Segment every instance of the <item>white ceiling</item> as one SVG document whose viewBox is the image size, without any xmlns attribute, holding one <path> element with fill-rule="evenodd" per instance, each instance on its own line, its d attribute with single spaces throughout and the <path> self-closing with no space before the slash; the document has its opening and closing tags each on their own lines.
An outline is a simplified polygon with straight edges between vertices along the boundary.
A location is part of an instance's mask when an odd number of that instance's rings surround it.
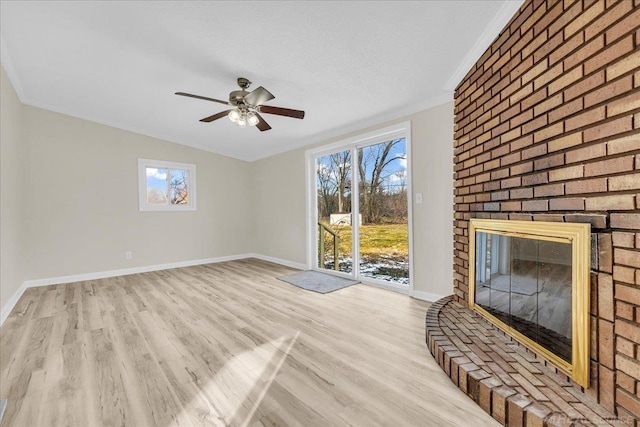
<svg viewBox="0 0 640 427">
<path fill-rule="evenodd" d="M 104 2 L 4 1 L 0 1 L 1 58 L 22 102 L 66 114 L 246 160 L 254 160 L 405 115 L 451 100 L 454 87 L 519 7 L 523 0 L 478 1 L 278 2 L 132 2 L 118 1 Z M 177 90 L 226 100 L 240 75 L 253 81 L 252 89 L 262 85 L 277 97 L 266 105 L 306 110 L 305 120 L 263 114 L 273 129 L 264 133 L 252 128 L 239 128 L 225 118 L 207 124 L 197 120 L 225 109 L 225 105 L 173 95 Z"/>
</svg>

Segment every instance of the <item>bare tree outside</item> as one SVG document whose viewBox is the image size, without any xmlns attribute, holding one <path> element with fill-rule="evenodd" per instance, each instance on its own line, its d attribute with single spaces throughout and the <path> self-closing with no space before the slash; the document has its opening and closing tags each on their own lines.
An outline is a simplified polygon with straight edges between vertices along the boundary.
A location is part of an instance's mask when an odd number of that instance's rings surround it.
<svg viewBox="0 0 640 427">
<path fill-rule="evenodd" d="M 184 170 L 176 169 L 172 169 L 170 172 L 169 191 L 170 193 L 170 204 L 188 204 L 188 188 L 187 184 L 188 180 L 188 171 Z"/>
<path fill-rule="evenodd" d="M 337 186 L 336 186 L 332 170 L 325 164 L 321 162 L 316 163 L 317 184 L 318 202 L 319 218 L 327 218 L 335 209 L 335 198 L 337 191 Z"/>
<path fill-rule="evenodd" d="M 399 157 L 390 154 L 393 148 L 399 144 L 404 143 L 405 139 L 397 139 L 383 143 L 358 149 L 358 162 L 359 184 L 361 203 L 360 209 L 365 223 L 372 224 L 380 223 L 384 217 L 393 222 L 398 220 L 392 214 L 385 209 L 385 200 L 389 195 L 389 188 L 385 189 L 384 184 L 388 186 L 389 178 L 401 171 L 388 167 L 395 161 L 401 160 L 406 160 L 406 155 Z M 406 169 L 404 175 L 406 179 Z"/>
<path fill-rule="evenodd" d="M 167 202 L 166 194 L 162 191 L 156 188 L 147 188 L 147 203 L 152 204 L 166 204 Z"/>
<path fill-rule="evenodd" d="M 351 178 L 351 151 L 342 151 L 331 155 L 330 157 L 332 168 L 336 175 L 336 181 L 338 201 L 338 212 L 345 212 L 350 211 L 350 206 L 348 210 L 345 201 L 345 191 L 350 187 L 349 182 Z"/>
</svg>

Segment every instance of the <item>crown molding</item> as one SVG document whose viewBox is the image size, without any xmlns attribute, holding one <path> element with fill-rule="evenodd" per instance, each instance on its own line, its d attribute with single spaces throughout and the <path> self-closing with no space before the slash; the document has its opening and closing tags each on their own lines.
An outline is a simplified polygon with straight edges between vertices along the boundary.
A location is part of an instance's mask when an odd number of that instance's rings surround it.
<svg viewBox="0 0 640 427">
<path fill-rule="evenodd" d="M 448 91 L 454 91 L 460 82 L 475 63 L 482 55 L 501 32 L 514 15 L 520 8 L 525 0 L 506 0 L 502 6 L 468 53 L 458 66 L 445 85 L 444 89 Z"/>
</svg>

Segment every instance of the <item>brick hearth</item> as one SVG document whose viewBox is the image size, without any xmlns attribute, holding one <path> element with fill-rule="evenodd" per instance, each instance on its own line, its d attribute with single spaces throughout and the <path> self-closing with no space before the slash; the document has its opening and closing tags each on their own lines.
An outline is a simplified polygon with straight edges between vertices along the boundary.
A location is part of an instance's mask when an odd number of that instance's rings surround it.
<svg viewBox="0 0 640 427">
<path fill-rule="evenodd" d="M 613 426 L 623 426 L 625 422 L 633 422 L 632 418 L 623 420 L 615 416 L 581 391 L 580 387 L 572 383 L 569 378 L 525 348 L 486 320 L 457 302 L 451 297 L 447 297 L 431 305 L 426 318 L 427 344 L 435 359 L 456 385 L 488 413 L 505 426 L 515 427 L 587 425 Z"/>
<path fill-rule="evenodd" d="M 640 61 L 640 0 L 527 0 L 506 27 L 463 79 L 455 91 L 455 150 L 454 299 L 463 306 L 468 303 L 468 219 L 475 218 L 586 222 L 592 225 L 591 308 L 591 385 L 584 393 L 632 426 L 640 427 Z"/>
</svg>

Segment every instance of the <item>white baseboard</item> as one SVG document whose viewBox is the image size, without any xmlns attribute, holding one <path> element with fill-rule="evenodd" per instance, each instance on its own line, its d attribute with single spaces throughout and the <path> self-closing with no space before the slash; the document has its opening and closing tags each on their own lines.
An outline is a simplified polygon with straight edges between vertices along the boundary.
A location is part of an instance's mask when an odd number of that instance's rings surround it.
<svg viewBox="0 0 640 427">
<path fill-rule="evenodd" d="M 299 263 L 291 261 L 259 254 L 255 253 L 251 253 L 246 256 L 278 264 L 297 269 L 303 270 L 307 270 L 309 269 L 306 264 Z"/>
<path fill-rule="evenodd" d="M 422 300 L 429 302 L 435 302 L 445 297 L 446 296 L 442 295 L 434 294 L 422 291 L 414 290 L 411 296 L 414 298 Z"/>
<path fill-rule="evenodd" d="M 153 271 L 166 270 L 168 269 L 223 262 L 248 258 L 249 254 L 238 254 L 229 256 L 192 260 L 146 266 L 135 267 L 123 269 L 73 275 L 31 280 L 25 282 L 28 288 L 33 287 L 43 286 L 76 282 L 80 281 L 93 280 L 111 277 L 135 274 Z"/>
<path fill-rule="evenodd" d="M 28 286 L 25 281 L 22 284 L 13 295 L 3 306 L 0 310 L 0 326 L 2 325 L 13 309 L 21 297 L 24 293 Z"/>
</svg>

